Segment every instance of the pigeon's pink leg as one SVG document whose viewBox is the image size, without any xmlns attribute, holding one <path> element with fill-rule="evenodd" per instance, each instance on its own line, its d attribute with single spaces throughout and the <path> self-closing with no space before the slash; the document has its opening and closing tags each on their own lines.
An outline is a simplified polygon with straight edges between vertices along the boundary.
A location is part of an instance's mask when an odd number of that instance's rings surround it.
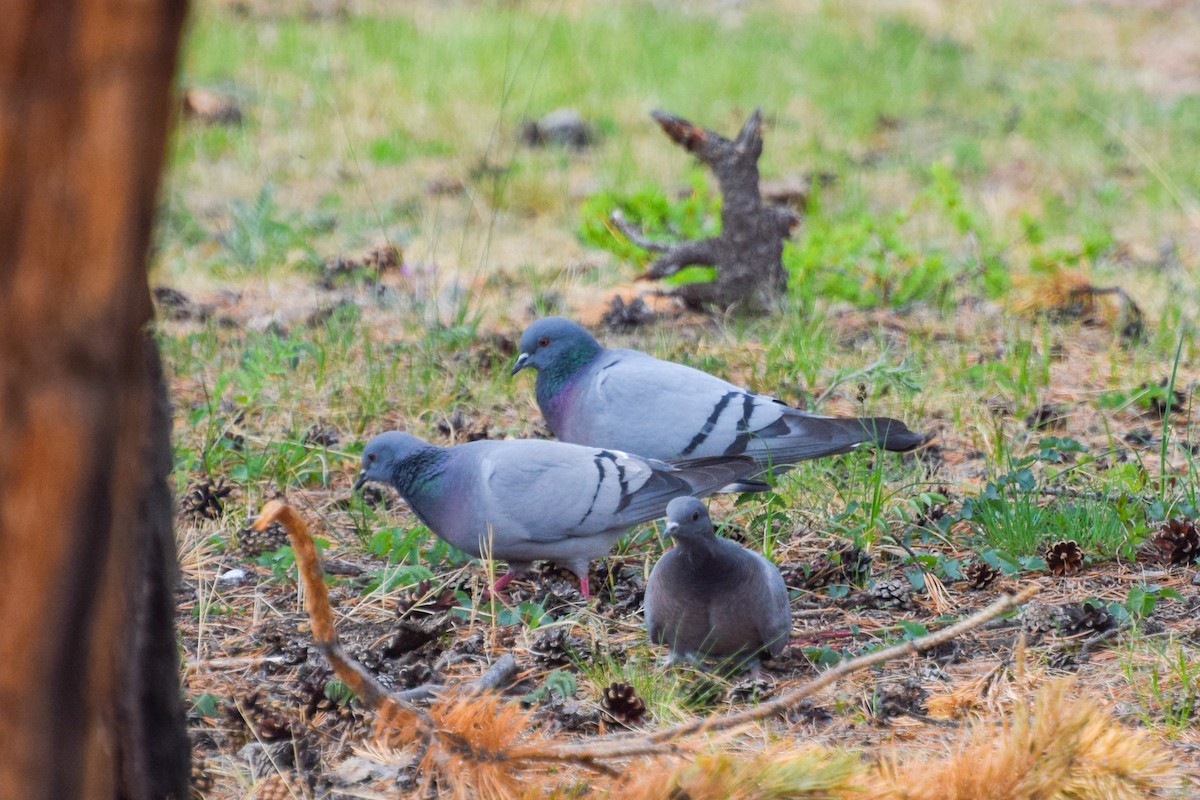
<svg viewBox="0 0 1200 800">
<path fill-rule="evenodd" d="M 498 595 L 503 588 L 517 576 L 512 570 L 510 570 L 499 578 L 490 589 L 485 590 L 484 599 L 491 599 L 493 596 Z"/>
<path fill-rule="evenodd" d="M 580 587 L 580 591 L 584 599 L 586 600 L 590 599 L 588 575 L 585 575 L 579 578 Z"/>
</svg>

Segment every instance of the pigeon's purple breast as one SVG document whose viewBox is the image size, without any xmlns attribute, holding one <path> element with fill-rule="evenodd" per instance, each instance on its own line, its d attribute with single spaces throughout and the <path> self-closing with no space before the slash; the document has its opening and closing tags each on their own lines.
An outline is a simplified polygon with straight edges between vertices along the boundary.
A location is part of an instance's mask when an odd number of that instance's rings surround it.
<svg viewBox="0 0 1200 800">
<path fill-rule="evenodd" d="M 571 442 L 579 442 L 579 432 L 573 429 L 578 426 L 571 424 L 578 415 L 573 413 L 583 388 L 585 371 L 581 370 L 559 382 L 546 381 L 544 386 L 540 380 L 537 389 L 537 399 L 544 418 L 555 436 L 561 440 Z"/>
</svg>

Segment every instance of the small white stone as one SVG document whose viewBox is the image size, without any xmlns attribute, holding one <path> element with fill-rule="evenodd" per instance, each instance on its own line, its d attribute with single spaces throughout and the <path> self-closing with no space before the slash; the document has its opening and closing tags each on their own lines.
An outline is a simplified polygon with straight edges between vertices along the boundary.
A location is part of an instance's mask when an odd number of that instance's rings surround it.
<svg viewBox="0 0 1200 800">
<path fill-rule="evenodd" d="M 242 582 L 247 578 L 247 573 L 244 569 L 237 568 L 229 570 L 218 577 L 218 583 L 237 584 Z"/>
</svg>

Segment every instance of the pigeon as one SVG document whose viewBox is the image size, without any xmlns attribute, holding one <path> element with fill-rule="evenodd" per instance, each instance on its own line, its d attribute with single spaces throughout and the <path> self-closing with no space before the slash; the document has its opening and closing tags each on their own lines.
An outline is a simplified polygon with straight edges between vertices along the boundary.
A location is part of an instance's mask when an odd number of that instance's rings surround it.
<svg viewBox="0 0 1200 800">
<path fill-rule="evenodd" d="M 715 535 L 708 512 L 698 498 L 680 497 L 668 503 L 666 534 L 674 539 L 676 546 L 665 553 L 655 565 L 647 582 L 644 605 L 646 630 L 652 642 L 670 647 L 670 661 L 697 661 L 705 657 L 750 661 L 764 653 L 776 657 L 786 646 L 792 623 L 787 588 L 777 567 L 761 555 Z"/>
<path fill-rule="evenodd" d="M 670 464 L 617 451 L 544 440 L 482 440 L 450 447 L 435 446 L 405 432 L 393 431 L 374 436 L 363 451 L 362 470 L 354 486 L 356 491 L 369 481 L 389 483 L 400 493 L 420 520 L 438 536 L 466 553 L 506 560 L 510 569 L 491 587 L 494 593 L 527 571 L 534 560 L 550 560 L 578 576 L 582 595 L 588 598 L 588 562 L 608 553 L 622 534 L 631 527 L 662 516 L 668 503 L 677 497 L 706 495 L 757 470 L 753 460 L 745 457 L 701 458 Z"/>
<path fill-rule="evenodd" d="M 754 393 L 700 370 L 662 360 L 634 350 L 604 348 L 580 326 L 562 317 L 546 317 L 532 324 L 522 336 L 513 375 L 528 366 L 537 369 L 536 399 L 546 421 L 558 440 L 589 446 L 619 449 L 662 460 L 744 454 L 776 473 L 799 461 L 847 452 L 865 443 L 875 443 L 890 451 L 907 451 L 933 438 L 912 431 L 901 422 L 890 418 L 846 418 L 815 415 L 795 409 L 770 396 Z"/>
</svg>

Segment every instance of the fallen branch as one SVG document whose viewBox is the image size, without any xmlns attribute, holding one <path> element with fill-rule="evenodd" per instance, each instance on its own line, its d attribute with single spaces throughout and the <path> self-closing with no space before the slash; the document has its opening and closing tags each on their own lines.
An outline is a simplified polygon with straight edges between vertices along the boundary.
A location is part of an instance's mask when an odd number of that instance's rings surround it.
<svg viewBox="0 0 1200 800">
<path fill-rule="evenodd" d="M 520 765 L 533 769 L 548 762 L 566 762 L 611 775 L 613 770 L 602 762 L 644 755 L 678 753 L 693 744 L 684 740 L 705 734 L 736 729 L 784 712 L 846 676 L 891 660 L 929 650 L 974 629 L 1029 600 L 1039 589 L 1034 585 L 1013 596 L 1005 595 L 972 616 L 929 635 L 844 662 L 802 686 L 771 701 L 739 713 L 695 720 L 651 733 L 630 733 L 595 739 L 590 742 L 557 744 L 545 741 L 532 729 L 529 714 L 487 692 L 508 680 L 517 669 L 510 653 L 497 660 L 477 681 L 464 687 L 436 687 L 441 693 L 427 712 L 413 705 L 414 696 L 389 692 L 363 667 L 345 654 L 333 626 L 333 617 L 317 552 L 307 528 L 291 508 L 275 500 L 267 504 L 254 526 L 260 530 L 275 521 L 282 522 L 291 538 L 316 644 L 339 677 L 378 717 L 377 728 L 386 738 L 421 742 L 427 755 L 421 760 L 452 785 L 489 786 L 488 796 L 504 796 L 490 791 L 516 785 Z M 422 698 L 434 695 L 433 687 L 421 687 Z M 518 739 L 532 737 L 534 741 L 521 744 Z"/>
<path fill-rule="evenodd" d="M 368 709 L 390 717 L 406 714 L 428 722 L 425 712 L 403 699 L 391 693 L 365 668 L 346 654 L 342 647 L 334 626 L 332 610 L 317 550 L 304 522 L 291 507 L 275 499 L 267 504 L 254 524 L 255 530 L 262 531 L 275 522 L 280 522 L 288 532 L 295 556 L 298 572 L 305 591 L 305 604 L 310 620 L 315 645 L 330 664 L 335 673 L 355 694 Z"/>
<path fill-rule="evenodd" d="M 495 661 L 478 679 L 460 688 L 468 695 L 497 690 L 510 681 L 517 670 L 516 658 L 511 654 L 505 654 Z M 443 693 L 450 687 L 444 684 L 429 683 L 396 693 L 396 696 L 410 702 L 430 699 Z"/>
<path fill-rule="evenodd" d="M 901 643 L 842 663 L 828 670 L 815 679 L 775 699 L 739 713 L 694 720 L 645 735 L 629 734 L 594 740 L 590 742 L 551 746 L 532 746 L 510 753 L 511 758 L 528 761 L 585 759 L 590 760 L 613 759 L 662 752 L 672 743 L 687 737 L 742 727 L 789 710 L 801 702 L 845 677 L 897 658 L 926 651 L 973 630 L 1024 603 L 1038 592 L 1040 587 L 1030 586 L 1014 596 L 1003 595 L 990 605 L 970 617 L 929 635 Z"/>
</svg>

